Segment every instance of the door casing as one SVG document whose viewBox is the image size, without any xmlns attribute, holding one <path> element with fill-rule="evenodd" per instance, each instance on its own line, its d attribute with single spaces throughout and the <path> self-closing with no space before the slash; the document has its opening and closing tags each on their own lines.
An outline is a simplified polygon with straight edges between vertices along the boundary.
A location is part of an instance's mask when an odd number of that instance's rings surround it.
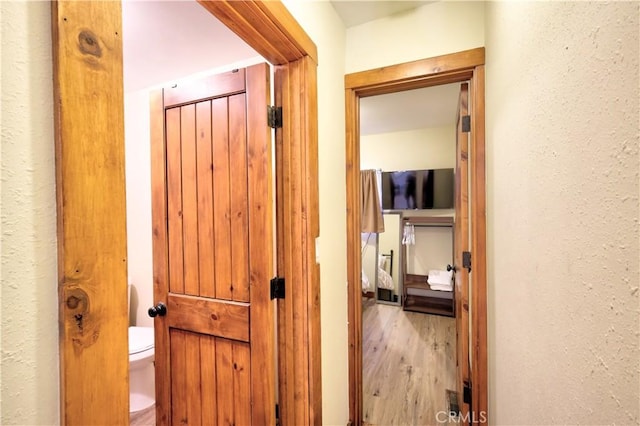
<svg viewBox="0 0 640 426">
<path fill-rule="evenodd" d="M 487 329 L 486 237 L 486 210 L 484 76 L 485 52 L 484 47 L 345 75 L 347 216 L 347 249 L 349 348 L 349 400 L 350 424 L 359 425 L 362 421 L 362 328 L 360 234 L 360 198 L 359 194 L 360 148 L 359 121 L 359 98 L 470 80 L 471 126 L 470 159 L 471 199 L 471 245 L 473 273 L 473 289 L 471 303 L 471 351 L 472 414 L 477 421 L 488 422 Z"/>
<path fill-rule="evenodd" d="M 126 212 L 125 205 L 122 21 L 120 2 L 80 2 L 64 0 L 52 3 L 52 24 L 58 241 L 60 356 L 60 399 L 62 424 L 128 424 L 128 386 Z M 319 235 L 317 141 L 317 47 L 280 1 L 235 2 L 223 0 L 211 1 L 199 0 L 200 4 L 239 36 L 275 67 L 274 87 L 276 103 L 283 108 L 283 128 L 276 132 L 276 187 L 278 225 L 288 226 L 286 239 L 280 227 L 277 237 L 279 275 L 296 284 L 288 289 L 286 301 L 278 304 L 279 398 L 281 421 L 285 424 L 322 424 L 321 389 L 319 267 L 315 261 L 315 239 Z"/>
</svg>

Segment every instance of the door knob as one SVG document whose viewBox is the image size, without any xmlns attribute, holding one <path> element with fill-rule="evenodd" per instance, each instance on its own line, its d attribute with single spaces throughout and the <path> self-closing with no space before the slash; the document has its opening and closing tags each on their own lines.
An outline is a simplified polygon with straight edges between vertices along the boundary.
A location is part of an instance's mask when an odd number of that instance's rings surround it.
<svg viewBox="0 0 640 426">
<path fill-rule="evenodd" d="M 167 312 L 167 310 L 166 305 L 161 302 L 154 306 L 150 307 L 148 310 L 148 315 L 151 317 L 161 316 L 165 316 Z"/>
<path fill-rule="evenodd" d="M 446 268 L 448 272 L 449 271 L 453 271 L 455 273 L 457 268 L 456 267 L 455 265 L 453 266 L 449 264 L 448 264 Z"/>
</svg>

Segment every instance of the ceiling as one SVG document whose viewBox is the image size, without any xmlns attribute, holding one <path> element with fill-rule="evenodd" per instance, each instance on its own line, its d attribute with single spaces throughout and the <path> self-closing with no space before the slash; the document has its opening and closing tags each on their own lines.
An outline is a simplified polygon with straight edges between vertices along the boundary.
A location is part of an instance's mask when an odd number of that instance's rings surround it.
<svg viewBox="0 0 640 426">
<path fill-rule="evenodd" d="M 432 1 L 352 1 L 332 0 L 331 3 L 347 28 L 388 16 L 404 12 L 434 2 Z"/>
<path fill-rule="evenodd" d="M 207 70 L 213 69 L 259 56 L 255 51 L 195 1 L 140 1 L 124 0 L 122 4 L 123 28 L 124 82 L 125 93 L 165 83 Z"/>
<path fill-rule="evenodd" d="M 141 1 L 125 0 L 122 5 L 123 13 L 124 76 L 125 93 L 169 83 L 187 76 L 244 62 L 255 62 L 259 54 L 213 17 L 195 1 Z M 366 98 L 361 100 L 361 134 L 382 133 L 451 124 L 455 121 L 455 104 L 457 100 L 457 88 L 442 86 Z M 411 9 L 432 2 L 426 1 L 334 1 L 330 2 L 347 27 Z"/>
<path fill-rule="evenodd" d="M 455 124 L 460 84 L 455 83 L 426 88 L 369 97 L 360 99 L 360 111 L 361 135 L 367 135 L 385 133 L 433 127 L 441 127 Z"/>
</svg>

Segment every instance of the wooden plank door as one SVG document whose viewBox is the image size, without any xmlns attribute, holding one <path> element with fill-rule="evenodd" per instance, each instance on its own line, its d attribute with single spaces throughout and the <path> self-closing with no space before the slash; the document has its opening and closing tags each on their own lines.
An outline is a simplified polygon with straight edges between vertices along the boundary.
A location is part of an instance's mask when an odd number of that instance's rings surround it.
<svg viewBox="0 0 640 426">
<path fill-rule="evenodd" d="M 468 424 L 470 405 L 463 402 L 464 384 L 470 382 L 469 347 L 469 271 L 463 267 L 463 252 L 469 251 L 469 178 L 468 174 L 469 132 L 464 122 L 469 113 L 468 103 L 469 97 L 469 83 L 461 83 L 457 116 L 456 145 L 455 201 L 454 256 L 454 264 L 456 268 L 455 276 L 456 320 L 456 337 L 457 387 L 462 424 Z"/>
<path fill-rule="evenodd" d="M 154 301 L 166 305 L 166 315 L 155 317 L 156 407 L 157 425 L 223 425 L 275 424 L 275 374 L 274 305 L 270 298 L 269 280 L 272 276 L 273 264 L 271 132 L 268 126 L 266 108 L 270 98 L 269 69 L 266 63 L 157 91 L 151 99 L 154 284 Z"/>
</svg>

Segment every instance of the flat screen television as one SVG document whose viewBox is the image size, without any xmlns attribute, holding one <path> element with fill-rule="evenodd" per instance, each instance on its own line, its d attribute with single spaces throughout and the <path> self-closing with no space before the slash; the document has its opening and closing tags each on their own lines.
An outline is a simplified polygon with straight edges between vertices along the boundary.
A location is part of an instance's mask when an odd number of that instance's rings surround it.
<svg viewBox="0 0 640 426">
<path fill-rule="evenodd" d="M 454 208 L 454 168 L 438 169 L 391 171 L 382 172 L 382 209 L 387 210 L 422 209 L 449 209 Z"/>
</svg>

